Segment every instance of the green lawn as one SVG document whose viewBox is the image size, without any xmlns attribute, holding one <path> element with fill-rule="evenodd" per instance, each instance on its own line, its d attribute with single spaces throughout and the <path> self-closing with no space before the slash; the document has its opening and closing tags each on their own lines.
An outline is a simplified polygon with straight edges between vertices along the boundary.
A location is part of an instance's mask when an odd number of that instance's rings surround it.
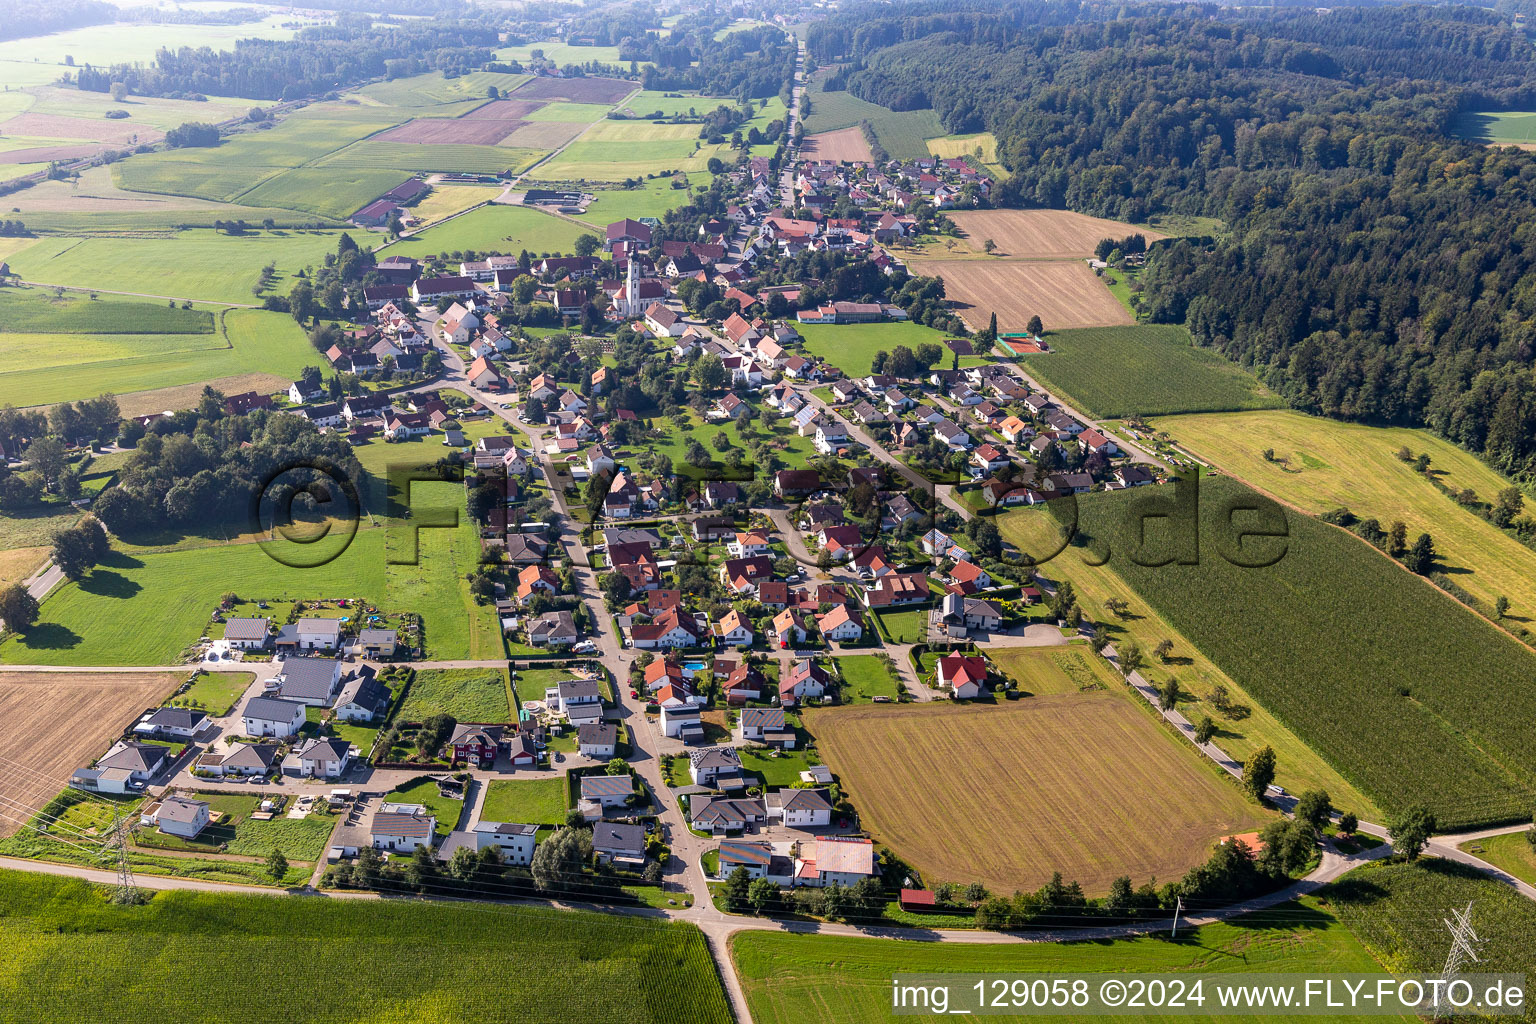
<svg viewBox="0 0 1536 1024">
<path fill-rule="evenodd" d="M 535 209 L 503 205 L 488 205 L 398 242 L 386 249 L 385 253 L 420 257 L 430 254 L 468 250 L 484 253 L 491 252 L 516 254 L 525 249 L 535 254 L 572 252 L 577 238 L 583 234 L 597 234 L 583 229 L 572 222 Z"/>
<path fill-rule="evenodd" d="M 164 834 L 153 828 L 144 828 L 138 834 L 137 843 L 159 849 L 222 853 L 239 856 L 266 857 L 274 850 L 280 850 L 288 860 L 313 863 L 321 858 L 337 819 L 327 814 L 314 814 L 298 819 L 288 818 L 285 812 L 270 820 L 252 820 L 250 815 L 259 809 L 261 796 L 235 793 L 195 793 L 190 795 L 209 804 L 211 813 L 225 815 L 223 820 L 210 825 L 191 840 Z"/>
<path fill-rule="evenodd" d="M 875 613 L 890 642 L 901 644 L 919 643 L 926 640 L 929 608 L 925 606 L 901 610 Z"/>
<path fill-rule="evenodd" d="M 1461 850 L 1469 852 L 1520 879 L 1536 886 L 1536 846 L 1532 845 L 1526 833 L 1510 833 L 1483 839 L 1464 842 L 1458 845 Z"/>
<path fill-rule="evenodd" d="M 837 366 L 848 376 L 856 378 L 870 375 L 874 354 L 881 350 L 889 352 L 900 344 L 915 350 L 918 344 L 928 342 L 940 345 L 946 355 L 943 364 L 947 369 L 951 355 L 943 345 L 946 333 L 921 325 L 908 322 L 889 322 L 845 325 L 798 324 L 796 328 L 805 340 L 806 350 Z"/>
<path fill-rule="evenodd" d="M 275 264 L 279 277 L 274 290 L 287 293 L 294 271 L 320 264 L 327 253 L 335 253 L 337 236 L 334 232 L 259 231 L 235 236 L 198 228 L 164 237 L 136 238 L 110 237 L 47 237 L 36 240 L 8 258 L 12 271 L 28 281 L 86 288 L 96 288 L 216 302 L 253 304 L 259 301 L 251 292 L 264 265 Z"/>
<path fill-rule="evenodd" d="M 530 780 L 491 781 L 482 802 L 481 820 L 542 825 L 564 825 L 567 812 L 567 783 L 564 777 Z"/>
<path fill-rule="evenodd" d="M 800 782 L 799 772 L 822 762 L 819 755 L 802 750 L 778 752 L 772 757 L 768 751 L 743 748 L 739 754 L 744 771 L 760 775 L 764 784 L 770 787 L 785 787 Z"/>
<path fill-rule="evenodd" d="M 595 198 L 588 206 L 581 218 L 595 225 L 603 225 L 622 218 L 663 217 L 668 210 L 686 203 L 692 190 L 710 185 L 712 178 L 708 171 L 687 174 L 681 178 L 667 177 L 647 180 L 634 189 L 613 188 L 594 191 Z M 673 181 L 685 181 L 688 187 L 673 187 Z"/>
<path fill-rule="evenodd" d="M 732 937 L 730 947 L 754 1020 L 760 1024 L 793 1024 L 810 1019 L 860 1024 L 891 1020 L 891 977 L 896 974 L 957 974 L 956 988 L 968 988 L 975 980 L 971 975 L 1028 973 L 1189 972 L 1193 974 L 1240 972 L 1313 973 L 1378 972 L 1382 969 L 1346 926 L 1311 900 L 1270 913 L 1181 932 L 1178 942 L 1158 936 L 1079 944 L 1039 943 L 980 945 L 894 941 L 859 937 L 796 935 L 773 931 L 741 931 Z M 1147 1020 L 1145 1015 L 1079 1017 L 1057 1015 L 1058 1020 Z M 1215 1014 L 1185 1018 L 1229 1021 L 1269 1019 L 1257 1016 Z M 937 1021 L 943 1017 L 916 1014 L 910 1020 Z"/>
<path fill-rule="evenodd" d="M 205 710 L 211 717 L 221 717 L 229 711 L 255 678 L 254 672 L 209 672 L 203 674 L 187 691 L 174 698 L 174 704 L 195 707 Z"/>
<path fill-rule="evenodd" d="M 1190 412 L 1208 412 L 1275 407 L 1283 403 L 1250 374 L 1212 350 L 1195 348 L 1185 327 L 1174 325 L 1141 325 L 1056 331 L 1048 335 L 1052 353 L 1019 357 L 1021 366 L 1046 387 L 1061 394 L 1086 413 L 1099 418 Z"/>
<path fill-rule="evenodd" d="M 675 467 L 687 470 L 686 454 L 689 440 L 696 439 L 703 445 L 717 465 L 728 464 L 733 450 L 742 454 L 743 473 L 751 472 L 753 461 L 750 448 L 758 442 L 769 444 L 788 465 L 801 466 L 816 455 L 813 437 L 799 435 L 789 417 L 780 417 L 774 420 L 771 430 L 755 417 L 750 422 L 748 436 L 743 436 L 741 422 L 705 421 L 687 409 L 673 419 L 658 417 L 652 421 L 658 437 L 641 442 L 642 445 L 671 458 Z M 723 452 L 714 447 L 714 438 L 723 431 L 731 448 Z"/>
<path fill-rule="evenodd" d="M 384 797 L 383 802 L 423 805 L 436 819 L 436 834 L 442 838 L 455 829 L 464 806 L 463 799 L 444 796 L 439 792 L 437 783 L 429 778 L 424 777 L 396 788 Z"/>
<path fill-rule="evenodd" d="M 654 1024 L 728 1024 L 733 1018 L 706 943 L 697 927 L 658 920 L 536 908 L 442 902 L 277 898 L 191 891 L 157 892 L 146 906 L 126 909 L 110 906 L 98 890 L 78 880 L 9 872 L 0 877 L 0 938 L 7 951 L 7 968 L 0 980 L 0 996 L 14 1020 L 100 1021 L 147 1018 L 223 1021 L 250 1019 L 250 1008 L 270 1000 L 275 977 L 301 1006 L 288 1014 L 294 1018 L 423 1024 L 505 1017 L 509 1006 L 526 1006 L 533 1017 Z M 197 964 L 198 984 L 186 985 L 188 964 Z"/>
<path fill-rule="evenodd" d="M 544 701 L 545 689 L 560 682 L 575 678 L 574 673 L 565 668 L 518 669 L 515 684 L 516 697 L 520 704 L 532 701 Z"/>
<path fill-rule="evenodd" d="M 873 696 L 885 696 L 895 700 L 898 696 L 896 676 L 881 658 L 873 655 L 838 657 L 835 662 L 841 672 L 844 683 L 840 698 L 845 702 L 866 701 Z"/>
<path fill-rule="evenodd" d="M 460 722 L 505 723 L 514 720 L 513 712 L 508 703 L 505 670 L 487 668 L 483 669 L 437 669 L 417 671 L 406 698 L 400 705 L 395 717 L 401 721 L 420 722 L 435 714 L 448 714 Z"/>
</svg>

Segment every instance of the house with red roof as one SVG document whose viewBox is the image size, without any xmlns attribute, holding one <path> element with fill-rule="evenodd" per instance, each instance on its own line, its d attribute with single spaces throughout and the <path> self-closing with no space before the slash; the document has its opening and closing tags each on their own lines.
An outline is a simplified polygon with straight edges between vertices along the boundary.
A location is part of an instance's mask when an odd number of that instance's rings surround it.
<svg viewBox="0 0 1536 1024">
<path fill-rule="evenodd" d="M 983 657 L 952 654 L 938 659 L 935 678 L 940 687 L 948 687 L 954 699 L 972 699 L 980 695 L 983 690 L 987 673 L 987 663 Z"/>
</svg>

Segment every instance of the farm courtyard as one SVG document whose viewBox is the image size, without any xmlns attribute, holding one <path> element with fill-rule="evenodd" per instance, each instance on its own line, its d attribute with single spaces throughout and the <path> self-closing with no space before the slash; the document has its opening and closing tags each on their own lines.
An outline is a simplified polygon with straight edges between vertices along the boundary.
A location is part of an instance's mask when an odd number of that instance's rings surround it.
<svg viewBox="0 0 1536 1024">
<path fill-rule="evenodd" d="M 1092 894 L 1104 893 L 1115 877 L 1128 874 L 1135 883 L 1176 878 L 1208 857 L 1213 844 L 1223 836 L 1252 831 L 1270 817 L 1204 765 L 1125 694 L 1090 692 L 1035 697 L 996 705 L 847 708 L 809 713 L 806 725 L 873 836 L 923 873 L 924 883 L 980 881 L 998 893 L 1039 887 L 1057 870 Z"/>
</svg>

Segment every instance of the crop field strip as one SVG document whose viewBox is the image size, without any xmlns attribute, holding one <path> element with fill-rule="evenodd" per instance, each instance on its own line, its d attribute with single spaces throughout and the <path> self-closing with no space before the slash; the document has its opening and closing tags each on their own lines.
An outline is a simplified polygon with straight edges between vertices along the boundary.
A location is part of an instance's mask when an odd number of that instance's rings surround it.
<svg viewBox="0 0 1536 1024">
<path fill-rule="evenodd" d="M 1453 580 L 1491 608 L 1500 595 L 1511 599 L 1511 614 L 1523 623 L 1536 617 L 1536 552 L 1445 495 L 1395 454 L 1402 447 L 1431 456 L 1430 469 L 1447 488 L 1472 490 L 1481 501 L 1490 502 L 1511 482 L 1472 454 L 1423 430 L 1344 423 L 1283 410 L 1264 412 L 1158 418 L 1154 423 L 1199 458 L 1306 513 L 1318 515 L 1344 505 L 1361 517 L 1377 517 L 1386 529 L 1395 519 L 1405 522 L 1410 540 L 1422 532 L 1431 533 L 1442 564 L 1454 570 Z M 1264 460 L 1263 450 L 1273 449 L 1276 462 Z"/>
<path fill-rule="evenodd" d="M 1045 564 L 1045 574 L 1054 579 L 1066 578 L 1072 582 L 1085 615 L 1116 645 L 1135 640 L 1144 652 L 1153 651 L 1165 638 L 1175 646 L 1167 663 L 1152 657 L 1140 672 L 1156 685 L 1176 677 L 1189 697 L 1180 707 L 1195 720 L 1208 713 L 1218 725 L 1216 741 L 1221 748 L 1241 761 L 1266 744 L 1278 753 L 1277 781 L 1295 793 L 1315 788 L 1327 789 L 1339 807 L 1351 810 L 1370 821 L 1386 817 L 1378 805 L 1257 701 L 1138 595 L 1114 570 L 1113 565 L 1087 566 L 1070 550 Z M 1046 508 L 1014 510 L 995 520 L 1005 540 L 1020 550 L 1041 553 L 1056 551 L 1060 544 L 1057 522 Z M 1229 716 L 1208 703 L 1219 686 L 1229 692 L 1229 705 L 1242 709 Z M 1112 612 L 1106 602 L 1124 600 L 1129 605 L 1124 618 Z M 999 661 L 1008 672 L 1011 652 L 1004 652 Z"/>
<path fill-rule="evenodd" d="M 373 1020 L 409 1024 L 497 1017 L 509 1006 L 559 1007 L 559 1017 L 603 1024 L 726 1024 L 733 1018 L 702 933 L 694 925 L 529 907 L 479 906 L 451 902 L 322 900 L 181 891 L 157 893 L 145 907 L 112 908 L 96 890 L 77 880 L 8 872 L 0 876 L 0 936 L 8 952 L 0 997 L 16 1019 L 106 1020 L 101 1008 L 111 1006 L 111 1018 L 162 1015 L 226 1024 L 250 1019 L 250 1007 L 270 996 L 270 977 L 251 965 L 266 964 L 317 1013 L 335 1020 Z M 197 985 L 180 984 L 190 971 L 201 979 Z"/>
<path fill-rule="evenodd" d="M 844 708 L 810 713 L 805 724 L 873 836 L 923 873 L 926 882 L 980 880 L 996 891 L 1036 888 L 1058 870 L 1091 893 L 1103 893 L 1116 876 L 1128 873 L 1135 882 L 1176 877 L 1208 857 L 1212 845 L 1224 835 L 1248 832 L 1269 816 L 1199 762 L 1197 753 L 1165 730 L 1121 692 L 1089 692 L 1027 698 L 996 705 Z"/>
<path fill-rule="evenodd" d="M 21 828 L 26 818 L 19 809 L 38 810 L 66 785 L 72 772 L 103 752 L 140 710 L 157 705 L 179 682 L 176 674 L 149 672 L 76 674 L 0 671 L 0 717 L 7 725 L 0 739 L 0 756 L 30 767 L 30 773 L 8 772 L 5 806 L 0 807 L 0 836 L 9 836 Z"/>
<path fill-rule="evenodd" d="M 1051 353 L 1019 356 L 1019 365 L 1042 384 L 1088 414 L 1102 419 L 1169 413 L 1274 408 L 1283 403 L 1246 370 L 1212 350 L 1195 347 L 1186 328 L 1176 325 L 1135 325 L 1050 332 Z"/>
<path fill-rule="evenodd" d="M 947 214 L 960 231 L 958 254 L 982 255 L 985 241 L 990 238 L 997 246 L 994 258 L 1049 259 L 1084 259 L 1093 255 L 1096 244 L 1105 237 L 1118 239 L 1140 233 L 1150 243 L 1166 236 L 1150 229 L 1064 210 L 1028 210 L 1000 209 L 976 211 L 956 210 Z M 936 250 L 930 256 L 938 259 L 943 254 Z"/>
<path fill-rule="evenodd" d="M 874 158 L 861 128 L 854 127 L 806 136 L 801 147 L 801 158 L 805 160 L 819 160 L 872 162 Z"/>
<path fill-rule="evenodd" d="M 802 1024 L 806 1021 L 835 1021 L 839 1024 L 875 1024 L 892 1020 L 891 978 L 900 974 L 956 974 L 956 987 L 972 985 L 977 974 L 998 975 L 1146 972 L 1277 972 L 1316 975 L 1343 971 L 1375 974 L 1383 969 L 1345 925 L 1313 901 L 1180 933 L 1182 941 L 1170 942 L 1161 937 L 1137 937 L 1104 942 L 1054 943 L 960 944 L 746 930 L 733 934 L 729 948 L 756 1024 Z M 1163 1016 L 1153 1014 L 1086 1016 L 1053 1013 L 1052 1020 L 1115 1022 L 1159 1020 L 1206 1021 L 1245 1024 L 1273 1018 L 1232 1014 Z M 1417 1017 L 1331 1017 L 1333 1021 L 1397 1020 L 1409 1024 Z M 917 1014 L 898 1018 L 932 1024 L 955 1017 Z M 999 1021 L 1024 1021 L 1037 1017 L 998 1015 Z"/>
<path fill-rule="evenodd" d="M 1536 706 L 1536 654 L 1350 534 L 1305 516 L 1287 514 L 1283 556 L 1263 569 L 1237 566 L 1219 553 L 1216 540 L 1230 529 L 1222 519 L 1229 501 L 1265 507 L 1264 500 L 1228 477 L 1204 477 L 1200 499 L 1200 522 L 1205 533 L 1198 563 L 1151 566 L 1132 561 L 1137 505 L 1153 497 L 1129 492 L 1078 498 L 1082 537 L 1110 545 L 1110 566 L 1136 593 L 1255 699 L 1390 813 L 1421 802 L 1435 811 L 1442 830 L 1527 818 L 1536 789 L 1536 752 L 1529 744 L 1527 723 Z M 1269 560 L 1280 549 L 1276 541 L 1250 540 L 1241 560 Z M 1167 556 L 1166 540 L 1153 529 L 1139 561 L 1153 563 Z M 1058 570 L 1070 579 L 1079 563 L 1070 556 Z"/>
<path fill-rule="evenodd" d="M 820 87 L 825 75 L 819 72 L 805 92 L 810 104 L 810 114 L 803 120 L 807 133 L 814 134 L 858 126 L 863 121 L 870 122 L 882 146 L 895 159 L 911 159 L 928 155 L 927 139 L 941 137 L 948 134 L 935 111 L 930 109 L 896 112 L 882 106 L 862 100 L 845 91 L 823 92 Z"/>
</svg>

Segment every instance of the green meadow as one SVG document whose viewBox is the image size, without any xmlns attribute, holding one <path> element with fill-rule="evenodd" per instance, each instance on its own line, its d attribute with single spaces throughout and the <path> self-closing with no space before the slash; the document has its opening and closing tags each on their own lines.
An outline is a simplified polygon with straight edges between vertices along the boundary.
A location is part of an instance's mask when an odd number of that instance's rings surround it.
<svg viewBox="0 0 1536 1024">
<path fill-rule="evenodd" d="M 846 374 L 854 378 L 866 376 L 871 372 L 872 360 L 878 350 L 889 352 L 901 344 L 915 350 L 918 344 L 929 342 L 940 345 L 944 350 L 946 366 L 952 355 L 943 342 L 948 335 L 944 332 L 911 322 L 888 322 L 838 325 L 796 324 L 796 329 L 805 340 L 805 349 L 837 366 Z"/>
<path fill-rule="evenodd" d="M 535 254 L 573 251 L 575 240 L 583 234 L 596 234 L 569 220 L 534 209 L 516 206 L 489 204 L 394 243 L 385 252 L 416 256 L 454 251 L 497 252 L 515 255 L 525 249 Z"/>
<path fill-rule="evenodd" d="M 209 302 L 256 304 L 261 300 L 251 292 L 264 265 L 273 264 L 282 278 L 321 262 L 327 253 L 335 253 L 336 235 L 330 232 L 257 231 L 237 237 L 199 228 L 166 237 L 136 238 L 112 237 L 48 237 L 36 240 L 8 257 L 13 271 L 27 281 L 51 285 L 130 292 Z M 288 290 L 282 282 L 276 283 L 277 291 Z"/>
<path fill-rule="evenodd" d="M 215 333 L 135 334 L 109 333 L 0 333 L 0 404 L 38 405 L 93 397 L 104 392 L 123 394 L 256 373 L 292 378 L 319 359 L 302 330 L 288 315 L 260 310 L 235 309 L 220 312 Z"/>
</svg>

